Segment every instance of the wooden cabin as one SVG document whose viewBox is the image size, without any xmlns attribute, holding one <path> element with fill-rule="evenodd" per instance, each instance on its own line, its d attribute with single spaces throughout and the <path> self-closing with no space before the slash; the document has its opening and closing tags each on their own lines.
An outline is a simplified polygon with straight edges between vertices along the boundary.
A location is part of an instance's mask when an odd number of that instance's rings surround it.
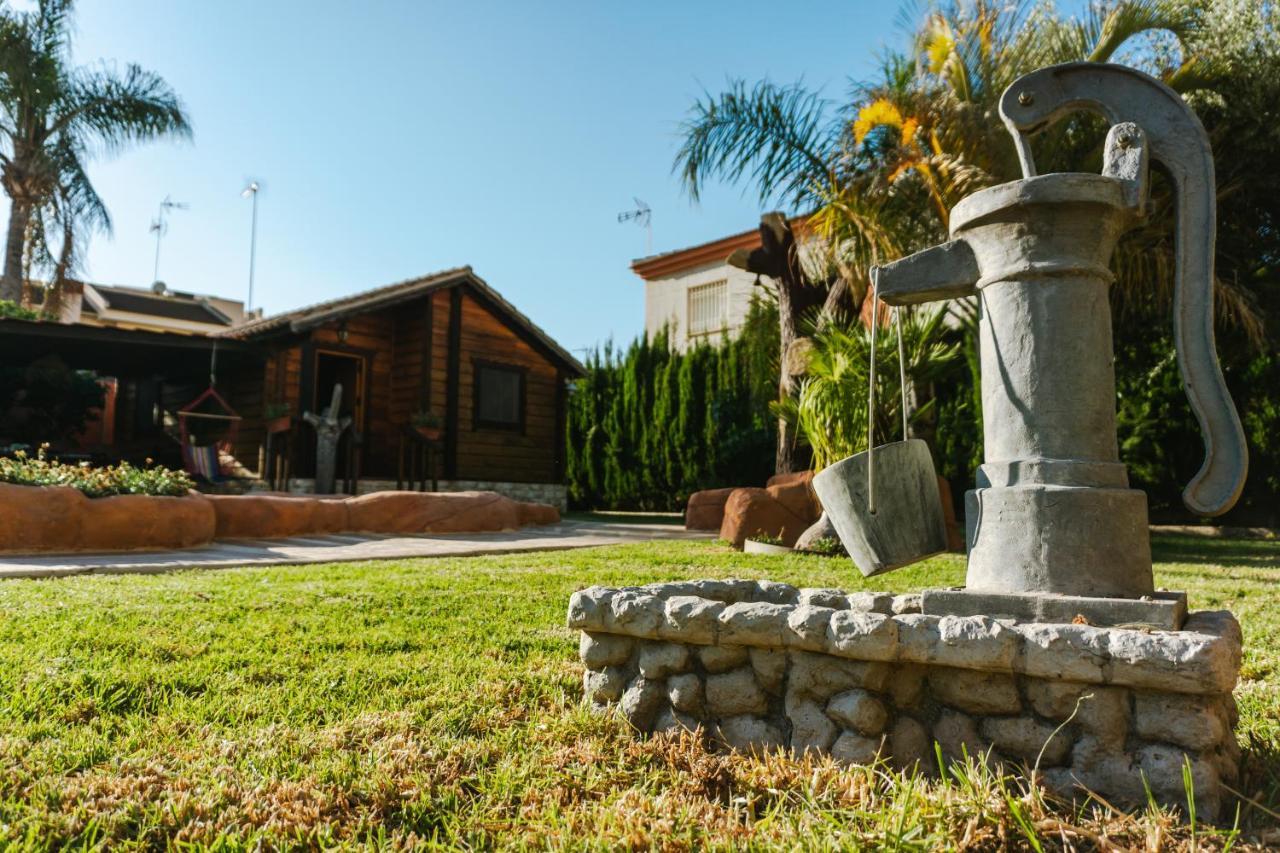
<svg viewBox="0 0 1280 853">
<path fill-rule="evenodd" d="M 564 439 L 568 384 L 583 373 L 581 363 L 465 266 L 250 322 L 222 333 L 222 337 L 253 345 L 262 352 L 262 369 L 227 376 L 219 385 L 244 419 L 235 443 L 235 455 L 245 463 L 261 458 L 262 476 L 278 489 L 309 491 L 315 472 L 314 432 L 301 416 L 326 410 L 336 384 L 343 386 L 339 415 L 353 419 L 339 447 L 339 491 L 364 492 L 385 488 L 493 489 L 513 496 L 563 504 Z"/>
</svg>

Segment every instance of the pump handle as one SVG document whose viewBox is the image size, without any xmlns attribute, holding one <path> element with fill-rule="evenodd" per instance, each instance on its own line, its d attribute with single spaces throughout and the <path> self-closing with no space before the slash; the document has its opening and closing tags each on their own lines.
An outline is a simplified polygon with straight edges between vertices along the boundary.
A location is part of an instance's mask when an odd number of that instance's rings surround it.
<svg viewBox="0 0 1280 853">
<path fill-rule="evenodd" d="M 1205 447 L 1204 463 L 1182 493 L 1186 507 L 1200 516 L 1218 516 L 1230 510 L 1239 498 L 1248 470 L 1248 454 L 1243 430 L 1218 362 L 1214 336 L 1213 301 L 1216 219 L 1214 160 L 1207 135 L 1197 116 L 1175 91 L 1151 76 L 1131 68 L 1111 64 L 1076 62 L 1047 67 L 1017 78 L 1001 96 L 999 112 L 1015 141 L 1026 177 L 1036 172 L 1024 134 L 1032 136 L 1073 111 L 1090 110 L 1100 113 L 1113 125 L 1128 121 L 1136 124 L 1146 133 L 1152 163 L 1160 166 L 1174 183 L 1177 204 L 1174 330 L 1178 361 L 1188 399 L 1200 425 Z"/>
</svg>

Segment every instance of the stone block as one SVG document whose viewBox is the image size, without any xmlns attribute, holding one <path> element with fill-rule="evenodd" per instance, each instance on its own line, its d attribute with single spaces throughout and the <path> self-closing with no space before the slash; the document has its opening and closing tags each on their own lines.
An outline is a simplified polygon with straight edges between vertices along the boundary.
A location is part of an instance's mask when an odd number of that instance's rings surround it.
<svg viewBox="0 0 1280 853">
<path fill-rule="evenodd" d="M 791 651 L 792 666 L 788 679 L 788 689 L 799 691 L 818 699 L 825 700 L 836 693 L 854 687 L 862 687 L 878 692 L 884 691 L 893 670 L 886 664 L 845 660 L 827 655 L 798 651 Z"/>
<path fill-rule="evenodd" d="M 628 721 L 639 731 L 649 731 L 655 715 L 665 702 L 666 696 L 665 685 L 660 681 L 651 680 L 638 676 L 628 685 L 621 698 L 620 707 Z"/>
<path fill-rule="evenodd" d="M 927 670 L 924 666 L 913 664 L 902 664 L 893 669 L 888 685 L 888 693 L 895 707 L 900 708 L 913 708 L 918 705 L 923 695 L 925 678 Z"/>
<path fill-rule="evenodd" d="M 606 666 L 621 666 L 629 660 L 635 643 L 631 638 L 609 634 L 582 632 L 580 639 L 579 655 L 583 664 L 590 669 L 599 669 Z"/>
<path fill-rule="evenodd" d="M 576 592 L 571 595 L 567 615 L 567 627 L 571 629 L 591 631 L 599 631 L 605 628 L 605 618 L 614 590 L 604 587 L 594 586 Z"/>
<path fill-rule="evenodd" d="M 945 705 L 970 713 L 983 715 L 1016 714 L 1021 710 L 1021 702 L 1016 683 L 1012 676 L 996 673 L 948 668 L 939 668 L 930 670 L 928 678 L 930 688 L 934 696 Z"/>
<path fill-rule="evenodd" d="M 1179 630 L 1186 615 L 1186 593 L 1153 593 L 1142 598 L 1106 598 L 1046 593 L 1015 593 L 960 589 L 930 589 L 923 592 L 923 612 L 937 616 L 956 615 L 963 616 L 980 615 L 1023 622 L 1072 624 L 1077 618 L 1084 618 L 1089 625 L 1102 627 L 1115 626 L 1142 626 L 1165 630 Z"/>
<path fill-rule="evenodd" d="M 1111 660 L 1111 679 L 1113 683 L 1159 691 L 1200 694 L 1227 694 L 1233 690 L 1238 679 L 1242 649 L 1238 624 L 1229 612 L 1221 611 L 1221 616 L 1199 613 L 1190 616 L 1182 632 L 1148 632 L 1121 630 L 1106 631 L 1106 647 Z"/>
<path fill-rule="evenodd" d="M 700 721 L 690 715 L 669 707 L 664 707 L 656 716 L 653 723 L 653 732 L 658 733 L 677 733 L 683 731 L 696 731 L 701 725 Z"/>
<path fill-rule="evenodd" d="M 778 649 L 751 648 L 749 652 L 751 664 L 757 680 L 767 693 L 777 695 L 781 693 L 785 678 L 787 665 L 787 655 L 785 651 Z"/>
<path fill-rule="evenodd" d="M 1134 696 L 1134 729 L 1139 736 L 1151 740 L 1162 741 L 1195 750 L 1207 750 L 1217 747 L 1228 735 L 1230 730 L 1222 702 L 1216 697 L 1137 692 Z"/>
<path fill-rule="evenodd" d="M 706 707 L 710 716 L 720 718 L 738 715 L 763 713 L 767 707 L 767 696 L 756 680 L 752 668 L 748 666 L 724 673 L 707 676 L 705 688 Z"/>
<path fill-rule="evenodd" d="M 1167 807 L 1180 809 L 1185 815 L 1187 807 L 1187 794 L 1183 774 L 1184 762 L 1189 762 L 1192 787 L 1198 815 L 1214 821 L 1219 814 L 1222 801 L 1219 776 L 1212 762 L 1205 760 L 1178 747 L 1166 744 L 1151 744 L 1138 749 L 1135 758 L 1136 768 L 1144 775 L 1156 800 Z"/>
<path fill-rule="evenodd" d="M 1068 756 L 1072 745 L 1070 738 L 1064 731 L 1055 734 L 1056 727 L 1032 717 L 1020 716 L 1016 717 L 990 717 L 983 720 L 978 728 L 982 738 L 990 743 L 1000 752 L 1010 757 L 1019 759 L 1032 767 L 1038 762 L 1041 767 L 1049 767 L 1063 764 Z"/>
<path fill-rule="evenodd" d="M 900 594 L 893 596 L 891 607 L 891 611 L 894 615 L 915 614 L 922 613 L 922 598 L 920 593 L 909 593 L 907 594 Z"/>
<path fill-rule="evenodd" d="M 1103 743 L 1123 744 L 1129 728 L 1129 697 L 1126 689 L 1096 685 L 1028 679 L 1025 684 L 1026 698 L 1035 712 L 1056 722 L 1065 721 L 1074 714 L 1074 722 L 1084 731 L 1097 737 Z"/>
<path fill-rule="evenodd" d="M 936 666 L 956 666 L 975 669 L 989 669 L 999 671 L 1011 671 L 1021 645 L 1020 636 L 1004 624 L 986 616 L 944 616 L 938 622 L 938 642 L 929 663 Z"/>
<path fill-rule="evenodd" d="M 826 714 L 818 703 L 811 700 L 800 700 L 788 709 L 788 717 L 792 725 L 791 748 L 796 755 L 800 755 L 807 751 L 825 753 L 829 751 L 838 734 L 838 728 Z"/>
<path fill-rule="evenodd" d="M 661 638 L 696 644 L 710 644 L 715 642 L 718 629 L 718 618 L 725 605 L 721 602 L 694 596 L 676 595 L 665 599 L 663 621 L 659 627 L 658 633 Z"/>
<path fill-rule="evenodd" d="M 832 653 L 860 660 L 889 661 L 895 658 L 898 645 L 898 635 L 897 624 L 889 616 L 878 613 L 853 611 L 836 611 L 830 618 L 828 628 L 828 648 Z"/>
<path fill-rule="evenodd" d="M 734 750 L 750 753 L 758 753 L 783 747 L 784 739 L 782 731 L 776 726 L 761 718 L 749 715 L 739 715 L 722 720 L 718 728 L 719 738 Z"/>
<path fill-rule="evenodd" d="M 830 750 L 832 758 L 840 763 L 850 765 L 866 765 L 874 763 L 877 759 L 881 750 L 883 739 L 878 737 L 866 737 L 862 735 L 846 731 L 841 734 L 835 741 Z"/>
<path fill-rule="evenodd" d="M 774 648 L 783 646 L 783 634 L 793 607 L 789 605 L 781 605 L 764 602 L 742 602 L 726 606 L 719 616 L 719 640 L 724 643 Z"/>
<path fill-rule="evenodd" d="M 694 673 L 684 673 L 671 676 L 667 681 L 667 688 L 668 698 L 672 706 L 677 710 L 700 717 L 705 714 L 705 693 L 702 679 Z"/>
<path fill-rule="evenodd" d="M 626 672 L 618 667 L 608 667 L 601 670 L 588 669 L 583 672 L 584 701 L 594 704 L 604 704 L 618 701 L 622 696 L 627 684 Z"/>
<path fill-rule="evenodd" d="M 881 592 L 860 591 L 848 594 L 848 609 L 864 612 L 870 612 L 891 615 L 893 612 L 892 608 L 895 596 L 891 593 Z"/>
<path fill-rule="evenodd" d="M 808 606 L 833 609 L 838 610 L 850 608 L 850 597 L 840 590 L 827 588 L 801 588 L 799 592 L 797 603 L 802 606 Z"/>
<path fill-rule="evenodd" d="M 932 768 L 934 764 L 933 758 L 932 741 L 926 728 L 912 717 L 901 716 L 894 723 L 890 730 L 888 741 L 893 766 L 906 772 L 918 765 L 921 769 Z"/>
<path fill-rule="evenodd" d="M 783 638 L 787 646 L 812 651 L 823 651 L 826 647 L 828 626 L 831 617 L 836 611 L 828 607 L 802 604 L 793 609 L 788 616 L 786 633 Z"/>
<path fill-rule="evenodd" d="M 1023 640 L 1023 672 L 1038 678 L 1095 683 L 1104 682 L 1103 669 L 1109 662 L 1108 635 L 1115 633 L 1140 633 L 1135 631 L 1120 632 L 1083 625 L 1059 624 L 1020 624 L 1015 627 Z"/>
<path fill-rule="evenodd" d="M 830 699 L 826 707 L 826 713 L 845 728 L 869 736 L 882 734 L 889 717 L 887 709 L 879 699 L 864 689 L 855 688 L 840 693 Z"/>
<path fill-rule="evenodd" d="M 638 657 L 638 667 L 640 672 L 646 679 L 659 680 L 671 674 L 681 672 L 687 668 L 689 657 L 689 647 L 676 643 L 646 643 L 641 646 Z"/>
<path fill-rule="evenodd" d="M 740 666 L 748 661 L 749 653 L 747 648 L 741 646 L 723 645 L 708 646 L 698 649 L 698 657 L 704 669 L 709 673 L 717 673 L 726 672 Z"/>
<path fill-rule="evenodd" d="M 604 629 L 609 632 L 635 637 L 656 639 L 658 635 L 658 626 L 664 622 L 665 612 L 663 600 L 653 595 L 630 590 L 619 590 L 609 599 L 609 608 L 604 614 Z"/>
<path fill-rule="evenodd" d="M 750 600 L 782 605 L 793 605 L 797 603 L 800 591 L 792 585 L 784 583 L 766 580 L 755 581 L 756 589 Z"/>
<path fill-rule="evenodd" d="M 944 709 L 933 726 L 933 737 L 937 742 L 945 758 L 949 760 L 960 760 L 964 755 L 975 756 L 985 753 L 986 746 L 979 735 L 976 724 L 972 718 L 960 712 Z"/>
</svg>

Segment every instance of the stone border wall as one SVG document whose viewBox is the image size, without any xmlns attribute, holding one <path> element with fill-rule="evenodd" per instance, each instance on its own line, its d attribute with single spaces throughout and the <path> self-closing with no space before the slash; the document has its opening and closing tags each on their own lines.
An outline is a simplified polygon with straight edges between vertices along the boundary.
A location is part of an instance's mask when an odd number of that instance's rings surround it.
<svg viewBox="0 0 1280 853">
<path fill-rule="evenodd" d="M 496 481 L 438 480 L 439 492 L 490 491 L 518 501 L 548 504 L 563 512 L 567 510 L 567 485 L 551 483 L 520 483 Z M 396 490 L 396 480 L 361 479 L 358 484 L 357 493 L 362 495 L 376 492 Z M 288 491 L 299 494 L 314 494 L 314 478 L 290 478 L 287 485 Z"/>
<path fill-rule="evenodd" d="M 1240 667 L 1241 635 L 1236 619 L 1227 611 L 1192 613 L 1182 631 L 1166 632 L 920 614 L 918 596 L 796 588 L 766 581 L 710 580 L 617 589 L 593 587 L 574 594 L 569 604 L 568 627 L 580 630 L 585 699 L 598 706 L 617 706 L 640 732 L 702 727 L 731 748 L 815 750 L 855 764 L 884 758 L 897 766 L 936 770 L 934 743 L 951 759 L 990 750 L 995 759 L 1026 768 L 1038 763 L 1047 788 L 1077 799 L 1087 788 L 1123 805 L 1140 806 L 1145 802 L 1144 777 L 1160 802 L 1185 808 L 1182 775 L 1184 756 L 1191 764 L 1199 813 L 1214 816 L 1225 799 L 1220 785 L 1236 780 L 1239 756 L 1233 733 L 1237 716 L 1232 693 Z"/>
</svg>

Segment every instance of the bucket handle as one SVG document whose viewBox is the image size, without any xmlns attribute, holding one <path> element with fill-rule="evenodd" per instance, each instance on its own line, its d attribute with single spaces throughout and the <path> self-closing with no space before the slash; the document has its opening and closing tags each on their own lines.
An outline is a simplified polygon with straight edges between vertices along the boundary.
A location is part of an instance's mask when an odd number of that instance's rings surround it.
<svg viewBox="0 0 1280 853">
<path fill-rule="evenodd" d="M 868 513 L 876 514 L 875 498 L 874 455 L 875 441 L 874 424 L 875 419 L 877 330 L 879 325 L 878 309 L 879 267 L 874 265 L 871 270 L 872 286 L 872 301 L 871 348 L 869 362 L 868 418 L 867 429 L 868 442 L 867 459 L 867 493 Z M 892 311 L 898 350 L 902 424 L 902 440 L 906 441 L 908 437 L 908 417 L 904 344 L 901 326 L 900 306 L 893 306 Z"/>
</svg>

